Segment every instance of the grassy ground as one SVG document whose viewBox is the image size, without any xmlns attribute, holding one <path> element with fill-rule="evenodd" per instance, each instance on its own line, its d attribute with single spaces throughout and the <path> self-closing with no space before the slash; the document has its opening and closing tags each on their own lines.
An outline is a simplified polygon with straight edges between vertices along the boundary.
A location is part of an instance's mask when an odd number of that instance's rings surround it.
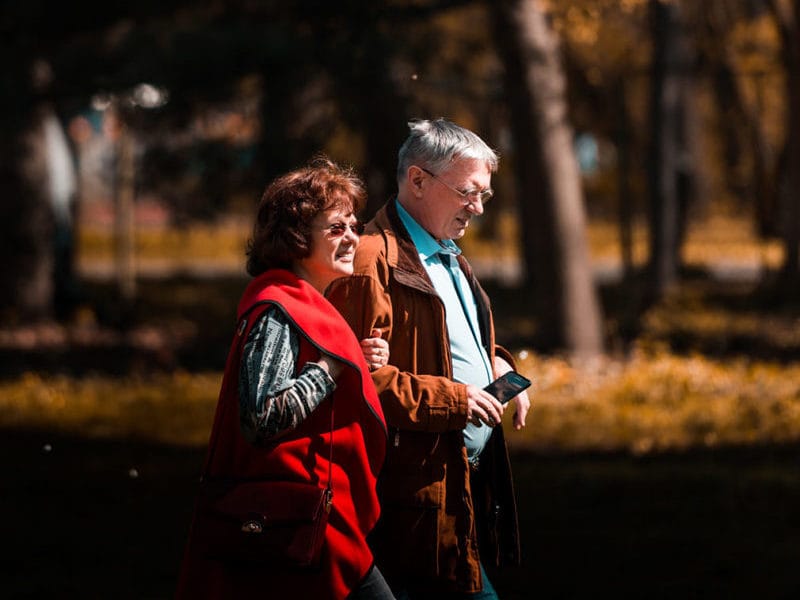
<svg viewBox="0 0 800 600">
<path fill-rule="evenodd" d="M 528 427 L 522 432 L 509 432 L 509 441 L 518 449 L 545 453 L 598 451 L 631 453 L 635 455 L 743 445 L 780 445 L 800 442 L 800 365 L 747 360 L 741 357 L 731 361 L 712 360 L 699 355 L 682 356 L 664 352 L 652 355 L 641 352 L 626 360 L 605 359 L 581 368 L 557 357 L 543 358 L 521 349 L 519 370 L 535 381 L 532 393 L 533 407 Z M 123 375 L 95 373 L 81 376 L 29 372 L 0 382 L 0 426 L 43 429 L 98 438 L 136 438 L 151 442 L 196 446 L 205 444 L 212 419 L 221 373 L 176 371 Z"/>
<path fill-rule="evenodd" d="M 520 290 L 491 287 L 501 340 L 518 355 L 521 371 L 534 380 L 533 409 L 526 432 L 510 434 L 523 534 L 524 567 L 497 574 L 496 584 L 503 598 L 580 598 L 606 594 L 628 597 L 787 598 L 800 591 L 796 566 L 800 539 L 800 371 L 800 313 L 796 307 L 777 304 L 753 282 L 734 284 L 694 277 L 663 302 L 634 317 L 627 312 L 627 290 L 611 286 L 603 292 L 612 354 L 589 364 L 575 364 L 562 357 L 537 355 L 529 345 L 535 326 Z M 3 548 L 0 557 L 0 593 L 4 597 L 171 598 L 238 298 L 245 281 L 234 274 L 226 278 L 142 278 L 136 305 L 120 312 L 110 283 L 85 283 L 86 304 L 68 326 L 52 324 L 0 329 L 0 451 Z M 229 233 L 220 255 L 208 251 L 221 232 L 213 229 L 170 235 L 168 246 L 189 265 L 193 256 L 227 265 L 241 233 Z M 729 254 L 770 266 L 775 251 L 752 241 L 724 238 L 731 225 L 715 228 Z M 601 229 L 593 229 L 593 251 L 602 258 L 611 235 Z M 145 256 L 157 261 L 165 246 L 153 232 Z M 104 256 L 104 241 L 98 237 L 95 258 Z M 695 240 L 689 251 L 700 257 L 702 244 Z"/>
</svg>

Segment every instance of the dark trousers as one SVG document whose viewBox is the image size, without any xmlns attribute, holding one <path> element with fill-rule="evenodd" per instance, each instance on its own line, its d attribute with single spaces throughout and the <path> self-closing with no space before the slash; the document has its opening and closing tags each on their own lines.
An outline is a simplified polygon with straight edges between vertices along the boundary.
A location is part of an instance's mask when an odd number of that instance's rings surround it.
<svg viewBox="0 0 800 600">
<path fill-rule="evenodd" d="M 378 568 L 373 566 L 356 589 L 354 589 L 348 597 L 349 600 L 395 600 L 395 597 Z"/>
</svg>

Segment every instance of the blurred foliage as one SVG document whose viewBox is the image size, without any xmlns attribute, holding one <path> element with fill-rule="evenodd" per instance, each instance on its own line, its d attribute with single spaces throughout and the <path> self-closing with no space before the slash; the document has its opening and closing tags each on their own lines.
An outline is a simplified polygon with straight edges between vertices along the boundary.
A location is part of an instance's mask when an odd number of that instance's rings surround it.
<svg viewBox="0 0 800 600">
<path fill-rule="evenodd" d="M 576 365 L 555 357 L 539 357 L 526 350 L 518 351 L 518 369 L 534 381 L 528 427 L 520 433 L 508 428 L 508 436 L 514 450 L 530 449 L 543 452 L 623 451 L 635 454 L 727 446 L 784 444 L 800 442 L 800 366 L 742 358 L 730 361 L 711 360 L 700 355 L 680 356 L 664 350 L 635 352 L 629 360 L 604 359 L 591 364 Z M 0 383 L 0 426 L 77 433 L 91 437 L 149 440 L 171 444 L 201 446 L 208 440 L 221 374 L 178 372 L 116 378 L 97 374 L 81 377 L 27 373 Z"/>
<path fill-rule="evenodd" d="M 156 264 L 169 265 L 178 270 L 187 266 L 215 265 L 233 273 L 243 271 L 244 248 L 251 231 L 250 218 L 234 215 L 203 222 L 190 222 L 181 227 L 140 226 L 136 232 L 136 257 L 145 274 Z M 783 261 L 783 249 L 777 241 L 760 239 L 750 218 L 731 208 L 720 207 L 712 213 L 695 219 L 690 226 L 683 250 L 684 263 L 691 267 L 728 266 L 732 268 L 740 267 L 757 274 L 776 270 Z M 475 217 L 460 244 L 471 261 L 492 261 L 499 264 L 516 261 L 520 253 L 517 242 L 519 221 L 514 214 L 506 212 L 489 220 L 489 216 Z M 113 234 L 108 228 L 88 225 L 79 229 L 76 255 L 79 271 L 91 276 L 101 264 L 110 267 L 114 254 Z M 592 261 L 616 265 L 620 261 L 621 251 L 618 224 L 608 219 L 596 218 L 589 223 L 587 233 Z M 632 233 L 634 265 L 644 265 L 647 257 L 647 230 L 642 219 L 635 221 Z"/>
<path fill-rule="evenodd" d="M 137 261 L 145 264 L 154 261 L 175 266 L 198 264 L 217 264 L 228 267 L 233 272 L 239 271 L 244 272 L 245 246 L 253 225 L 248 221 L 236 218 L 206 222 L 193 222 L 182 227 L 155 228 L 140 228 L 135 234 L 135 249 Z M 114 255 L 114 242 L 112 234 L 106 228 L 86 227 L 79 232 L 77 263 L 81 272 L 91 273 L 94 264 L 111 261 Z"/>
<path fill-rule="evenodd" d="M 491 288 L 501 342 L 516 350 L 521 372 L 534 379 L 533 408 L 525 432 L 508 432 L 514 448 L 550 452 L 597 450 L 642 454 L 737 445 L 766 445 L 800 442 L 800 316 L 794 308 L 777 303 L 752 283 L 726 283 L 694 277 L 645 313 L 628 349 L 587 364 L 577 364 L 560 357 L 538 355 L 523 341 L 536 331 L 523 294 L 516 289 Z M 108 330 L 109 316 L 84 309 L 72 331 L 51 330 L 2 332 L 0 344 L 14 358 L 22 352 L 55 353 L 49 368 L 20 370 L 0 380 L 0 426 L 59 431 L 103 438 L 131 438 L 194 446 L 206 444 L 217 396 L 221 368 L 234 323 L 235 302 L 246 281 L 241 277 L 225 279 L 172 277 L 143 280 L 130 331 Z M 188 227 L 185 231 L 140 231 L 141 258 L 157 262 L 173 255 L 172 264 L 241 266 L 241 244 L 248 231 L 240 222 Z M 745 220 L 729 217 L 709 226 L 717 245 L 688 241 L 688 254 L 716 263 L 722 257 L 760 258 L 759 242 L 752 232 L 743 238 Z M 617 290 L 606 297 L 609 336 L 629 336 L 617 323 L 630 293 L 616 283 Z M 590 237 L 595 258 L 601 260 L 618 251 L 606 226 L 593 224 Z M 83 248 L 86 265 L 111 257 L 103 236 L 87 232 Z M 465 244 L 471 257 L 510 255 L 507 245 L 492 245 L 474 234 Z M 98 284 L 89 290 L 96 298 L 107 292 Z M 99 355 L 81 355 L 99 344 Z"/>
<path fill-rule="evenodd" d="M 39 1 L 10 29 L 26 50 L 31 42 L 26 26 L 56 33 L 39 55 L 51 62 L 55 77 L 51 93 L 66 118 L 82 112 L 96 93 L 121 98 L 143 80 L 167 89 L 170 102 L 155 111 L 127 110 L 124 117 L 146 147 L 141 166 L 141 189 L 156 191 L 183 213 L 201 217 L 226 208 L 225 191 L 248 190 L 256 194 L 265 181 L 322 149 L 368 173 L 374 166 L 388 179 L 406 116 L 444 115 L 480 132 L 500 150 L 505 160 L 498 179 L 508 179 L 513 162 L 502 81 L 502 67 L 488 33 L 486 4 L 477 1 L 449 0 L 327 3 L 315 2 L 188 3 L 175 0 L 116 9 L 86 0 L 51 15 Z M 633 119 L 631 155 L 639 157 L 646 141 L 647 84 L 650 54 L 645 0 L 551 0 L 543 2 L 562 41 L 569 77 L 570 119 L 578 132 L 591 132 L 607 142 L 615 136 L 617 94 L 624 94 Z M 702 169 L 715 188 L 711 195 L 720 199 L 725 193 L 725 160 L 718 141 L 729 117 L 715 103 L 701 100 L 709 94 L 710 68 L 718 62 L 723 47 L 738 75 L 737 84 L 767 133 L 771 152 L 776 156 L 784 138 L 784 88 L 778 31 L 768 11 L 748 9 L 745 2 L 718 0 L 712 3 L 686 3 L 687 21 L 700 57 L 692 67 L 697 81 L 696 102 L 702 113 L 704 147 L 716 149 L 703 155 Z M 246 143 L 197 135 L 204 123 L 233 112 L 254 128 Z M 594 201 L 612 210 L 616 196 L 609 186 Z M 605 148 L 605 177 L 614 172 L 613 148 Z M 747 174 L 752 167 L 746 153 L 740 153 L 736 167 Z M 379 157 L 371 135 L 388 138 Z M 631 172 L 636 187 L 640 169 Z M 243 149 L 251 154 L 242 162 Z"/>
<path fill-rule="evenodd" d="M 766 445 L 800 442 L 800 316 L 794 308 L 777 303 L 754 283 L 732 283 L 691 276 L 682 286 L 646 311 L 628 349 L 590 363 L 577 364 L 560 357 L 537 355 L 524 341 L 535 329 L 522 292 L 516 289 L 491 288 L 501 342 L 515 349 L 521 371 L 534 380 L 532 411 L 526 431 L 508 433 L 515 448 L 551 452 L 595 450 L 631 452 L 635 454 L 741 445 Z M 133 438 L 196 446 L 205 444 L 213 415 L 222 364 L 232 328 L 235 301 L 244 285 L 244 278 L 173 278 L 144 280 L 133 319 L 138 325 L 123 336 L 102 333 L 107 316 L 86 314 L 86 323 L 70 334 L 0 335 L 3 347 L 80 350 L 83 337 L 111 336 L 107 358 L 124 369 L 115 376 L 104 371 L 100 363 L 87 363 L 83 371 L 71 372 L 65 359 L 56 370 L 29 370 L 22 375 L 8 376 L 0 384 L 0 425 L 84 433 L 89 436 Z M 162 261 L 169 256 L 174 264 L 241 266 L 241 246 L 248 232 L 242 221 L 227 221 L 179 230 L 140 230 L 141 260 Z M 768 270 L 772 261 L 745 219 L 731 213 L 709 220 L 701 237 L 689 236 L 686 251 L 698 269 L 732 257 Z M 589 229 L 594 259 L 601 261 L 619 254 L 610 224 L 593 223 Z M 492 244 L 472 232 L 464 245 L 477 263 L 483 257 L 513 257 L 512 244 Z M 625 336 L 626 332 L 616 329 L 629 294 L 621 283 L 609 285 L 617 291 L 606 295 L 609 336 Z M 110 258 L 109 242 L 99 232 L 84 232 L 81 259 L 87 266 Z M 115 358 L 114 344 L 122 343 L 133 354 L 152 354 L 151 362 Z M 503 240 L 517 239 L 509 233 L 515 221 L 504 218 L 499 229 Z M 100 285 L 92 293 L 103 293 Z"/>
<path fill-rule="evenodd" d="M 159 110 L 124 112 L 123 117 L 141 145 L 136 192 L 169 204 L 178 229 L 141 227 L 136 231 L 136 256 L 144 271 L 202 268 L 239 275 L 251 209 L 265 180 L 322 149 L 368 173 L 371 168 L 389 178 L 406 116 L 447 116 L 481 133 L 503 156 L 491 212 L 470 231 L 463 247 L 472 260 L 492 259 L 502 267 L 518 259 L 513 150 L 501 84 L 502 67 L 489 38 L 486 3 L 454 0 L 359 2 L 142 2 L 122 7 L 92 0 L 55 5 L 38 0 L 15 4 L 0 24 L 5 34 L 4 118 L 15 122 L 33 93 L 18 94 L 18 83 L 34 58 L 49 60 L 55 78 L 47 94 L 64 117 L 83 114 L 97 93 L 121 98 L 143 80 L 168 89 L 170 101 Z M 780 59 L 780 34 L 765 1 L 721 0 L 706 3 L 682 2 L 697 55 L 693 65 L 700 140 L 696 166 L 702 175 L 700 201 L 694 207 L 682 258 L 692 274 L 728 267 L 746 271 L 746 285 L 692 281 L 647 310 L 633 327 L 625 321 L 640 317 L 626 302 L 635 294 L 622 284 L 607 294 L 609 337 L 623 337 L 618 355 L 579 367 L 557 357 L 536 357 L 526 341 L 536 329 L 524 291 L 503 289 L 494 295 L 500 331 L 527 353 L 520 369 L 536 381 L 530 427 L 512 443 L 544 450 L 621 449 L 639 453 L 703 446 L 780 443 L 800 440 L 796 359 L 800 353 L 798 314 L 758 291 L 758 284 L 783 262 L 782 249 L 754 226 L 754 158 L 761 150 L 771 178 L 776 179 L 786 135 L 785 73 Z M 132 331 L 107 331 L 118 325 L 113 292 L 90 289 L 91 301 L 78 310 L 74 334 L 58 334 L 54 345 L 33 336 L 42 353 L 56 353 L 40 371 L 28 366 L 0 382 L 0 424 L 79 431 L 94 436 L 126 436 L 197 445 L 205 443 L 217 392 L 220 363 L 240 281 L 227 281 L 224 294 L 212 282 L 177 279 L 143 286 L 134 310 Z M 645 0 L 543 0 L 563 45 L 569 82 L 571 123 L 599 141 L 599 172 L 585 177 L 591 253 L 597 264 L 619 262 L 617 148 L 619 96 L 630 111 L 630 184 L 634 197 L 633 259 L 637 267 L 646 261 L 644 172 L 650 51 Z M 114 274 L 111 231 L 88 224 L 79 230 L 77 258 L 81 274 Z M 713 73 L 724 61 L 732 70 L 743 108 L 763 131 L 764 146 L 756 149 L 737 113 L 723 107 Z M 84 374 L 48 374 L 92 344 L 81 337 L 105 339 L 96 352 L 118 365 L 119 378 L 84 364 Z M 157 367 L 140 368 L 130 356 L 148 352 Z M 3 334 L 3 351 L 12 357 L 20 342 Z"/>
<path fill-rule="evenodd" d="M 504 163 L 497 177 L 498 205 L 509 211 L 514 205 L 514 155 L 501 80 L 503 68 L 489 34 L 486 3 L 474 0 L 386 0 L 379 2 L 188 2 L 184 0 L 119 6 L 84 0 L 56 9 L 39 0 L 28 3 L 8 3 L 8 17 L 3 22 L 10 64 L 48 61 L 54 77 L 46 95 L 66 120 L 85 113 L 98 96 L 119 103 L 124 120 L 141 144 L 137 182 L 139 194 L 154 194 L 173 208 L 175 219 L 206 218 L 230 208 L 242 194 L 255 198 L 266 181 L 322 149 L 364 172 L 374 204 L 391 194 L 394 158 L 408 117 L 444 115 L 479 132 L 500 150 Z M 696 86 L 692 103 L 698 110 L 702 143 L 697 165 L 704 183 L 703 196 L 716 202 L 732 195 L 745 206 L 751 205 L 753 160 L 743 126 L 714 96 L 714 69 L 723 60 L 729 62 L 747 109 L 765 131 L 764 160 L 773 172 L 785 140 L 786 106 L 779 30 L 764 1 L 717 0 L 706 3 L 681 2 L 697 56 L 691 67 Z M 542 2 L 561 38 L 569 80 L 570 120 L 578 133 L 589 132 L 601 141 L 601 173 L 586 180 L 589 213 L 614 215 L 618 199 L 616 165 L 619 96 L 624 97 L 631 117 L 629 154 L 634 158 L 629 175 L 638 211 L 644 208 L 643 159 L 649 133 L 646 119 L 650 53 L 646 0 L 547 0 Z M 123 107 L 132 89 L 145 81 L 162 88 L 170 95 L 166 105 L 148 111 Z M 725 143 L 726 130 L 738 126 L 741 149 L 733 155 Z M 19 87 L 10 83 L 0 95 L 13 102 Z"/>
<path fill-rule="evenodd" d="M 541 451 L 622 450 L 638 454 L 705 447 L 781 444 L 800 440 L 800 366 L 745 359 L 719 361 L 698 355 L 690 356 L 675 355 L 665 350 L 650 351 L 638 350 L 626 361 L 607 359 L 578 367 L 560 359 L 537 357 L 525 350 L 519 354 L 521 370 L 534 380 L 533 409 L 527 430 L 508 434 L 514 447 L 531 447 Z"/>
<path fill-rule="evenodd" d="M 13 380 L 0 383 L 0 420 L 3 426 L 77 433 L 90 437 L 150 440 L 169 444 L 202 445 L 207 443 L 221 376 L 217 373 L 192 373 L 179 372 L 143 377 L 130 376 L 121 378 L 98 375 L 77 378 L 66 376 L 26 373 Z"/>
</svg>

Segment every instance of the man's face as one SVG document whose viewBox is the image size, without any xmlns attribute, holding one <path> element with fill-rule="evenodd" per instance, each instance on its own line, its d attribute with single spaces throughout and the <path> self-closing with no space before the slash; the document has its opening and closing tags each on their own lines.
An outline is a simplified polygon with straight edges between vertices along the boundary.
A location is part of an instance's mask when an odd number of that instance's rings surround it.
<svg viewBox="0 0 800 600">
<path fill-rule="evenodd" d="M 447 169 L 437 173 L 432 173 L 420 168 L 415 175 L 419 191 L 415 198 L 412 215 L 425 230 L 438 240 L 462 238 L 472 217 L 483 213 L 484 208 L 479 194 L 473 193 L 490 189 L 491 179 L 491 172 L 488 165 L 484 162 L 472 159 L 462 159 L 454 162 Z"/>
</svg>

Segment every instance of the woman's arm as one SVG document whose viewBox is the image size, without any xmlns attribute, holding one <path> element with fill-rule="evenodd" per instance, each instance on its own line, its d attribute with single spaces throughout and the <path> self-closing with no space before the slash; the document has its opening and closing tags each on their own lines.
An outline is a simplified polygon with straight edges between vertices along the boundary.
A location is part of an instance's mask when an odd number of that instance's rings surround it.
<svg viewBox="0 0 800 600">
<path fill-rule="evenodd" d="M 299 374 L 295 375 L 295 368 L 299 347 L 298 333 L 279 309 L 270 307 L 260 317 L 250 331 L 243 350 L 239 376 L 240 422 L 242 434 L 250 442 L 257 445 L 264 445 L 296 427 L 306 419 L 325 397 L 336 389 L 335 379 L 341 367 L 338 361 L 327 356 L 320 359 L 319 363 L 309 362 L 302 366 Z"/>
</svg>

